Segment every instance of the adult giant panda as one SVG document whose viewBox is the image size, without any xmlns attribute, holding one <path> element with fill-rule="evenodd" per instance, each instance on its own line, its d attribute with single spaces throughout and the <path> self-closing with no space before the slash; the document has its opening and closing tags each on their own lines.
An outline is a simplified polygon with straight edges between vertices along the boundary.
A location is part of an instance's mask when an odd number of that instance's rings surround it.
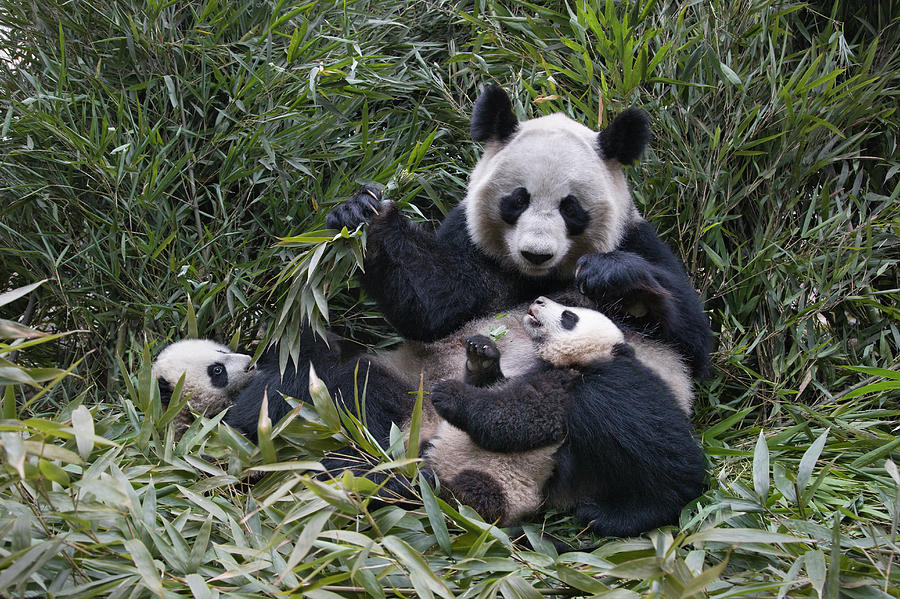
<svg viewBox="0 0 900 599">
<path fill-rule="evenodd" d="M 426 388 L 443 378 L 462 378 L 466 337 L 506 325 L 508 332 L 502 341 L 501 369 L 511 377 L 528 372 L 539 361 L 520 322 L 535 295 L 549 295 L 568 305 L 588 307 L 604 313 L 624 331 L 639 332 L 676 350 L 695 376 L 704 375 L 709 365 L 710 330 L 699 299 L 680 263 L 634 206 L 621 167 L 639 157 L 650 137 L 645 113 L 628 109 L 599 134 L 558 113 L 518 123 L 506 92 L 490 84 L 477 99 L 470 124 L 474 140 L 486 142 L 484 153 L 472 173 L 465 199 L 449 213 L 436 231 L 407 219 L 393 203 L 381 201 L 378 191 L 369 187 L 328 213 L 325 224 L 334 229 L 368 223 L 363 287 L 407 341 L 395 350 L 374 355 L 346 356 L 306 331 L 299 347 L 300 361 L 280 374 L 276 352 L 271 352 L 259 363 L 260 374 L 240 396 L 225 421 L 254 438 L 263 390 L 268 390 L 270 418 L 277 422 L 289 409 L 273 390 L 302 399 L 307 397 L 308 363 L 312 362 L 332 393 L 352 401 L 357 378 L 367 377 L 365 415 L 370 432 L 386 446 L 392 425 L 408 423 L 420 373 L 424 373 Z M 436 425 L 438 418 L 426 418 L 426 425 Z"/>
<path fill-rule="evenodd" d="M 439 477 L 444 492 L 448 491 L 489 520 L 505 526 L 517 524 L 522 517 L 537 510 L 543 502 L 573 511 L 601 535 L 626 536 L 674 522 L 683 507 L 704 491 L 705 461 L 690 424 L 691 381 L 686 368 L 677 368 L 677 356 L 655 343 L 648 343 L 641 336 L 627 335 L 600 312 L 582 308 L 567 307 L 543 297 L 531 304 L 523 323 L 542 362 L 524 374 L 505 379 L 499 365 L 499 353 L 489 337 L 471 337 L 467 343 L 466 380 L 438 381 L 429 396 L 439 415 L 445 418 L 423 450 L 427 467 Z M 674 371 L 660 370 L 654 357 L 667 354 L 676 362 Z"/>
</svg>

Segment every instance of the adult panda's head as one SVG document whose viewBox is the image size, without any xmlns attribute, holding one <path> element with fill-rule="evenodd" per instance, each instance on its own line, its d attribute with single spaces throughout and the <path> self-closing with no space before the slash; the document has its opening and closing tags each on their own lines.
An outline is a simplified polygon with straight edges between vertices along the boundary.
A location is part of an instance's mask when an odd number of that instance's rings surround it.
<svg viewBox="0 0 900 599">
<path fill-rule="evenodd" d="M 249 383 L 257 371 L 250 368 L 251 356 L 231 351 L 228 347 L 210 340 L 189 339 L 179 341 L 166 346 L 158 355 L 152 367 L 153 376 L 157 379 L 163 403 L 168 404 L 178 380 L 184 375 L 183 393 L 189 393 L 188 406 L 191 410 L 211 416 L 230 406 L 235 398 Z"/>
<path fill-rule="evenodd" d="M 544 297 L 538 297 L 531 305 L 523 320 L 524 328 L 535 344 L 539 356 L 543 360 L 559 367 L 586 367 L 628 352 L 623 332 L 611 320 L 601 313 L 591 309 L 565 306 Z"/>
<path fill-rule="evenodd" d="M 599 133 L 559 113 L 520 122 L 514 116 L 509 96 L 497 85 L 488 85 L 476 101 L 471 122 L 471 132 L 474 140 L 486 143 L 484 152 L 472 173 L 464 202 L 469 234 L 473 242 L 490 256 L 528 276 L 540 277 L 552 275 L 568 278 L 574 276 L 575 261 L 584 254 L 612 251 L 620 243 L 627 225 L 638 217 L 621 166 L 633 162 L 643 152 L 650 135 L 646 113 L 636 109 L 627 110 Z"/>
</svg>

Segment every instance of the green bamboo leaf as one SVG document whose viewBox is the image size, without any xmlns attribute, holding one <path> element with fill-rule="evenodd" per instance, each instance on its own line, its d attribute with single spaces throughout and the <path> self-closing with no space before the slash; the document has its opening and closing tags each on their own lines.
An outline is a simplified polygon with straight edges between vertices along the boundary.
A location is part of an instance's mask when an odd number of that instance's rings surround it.
<svg viewBox="0 0 900 599">
<path fill-rule="evenodd" d="M 53 538 L 43 542 L 40 542 L 15 556 L 9 565 L 0 575 L 0 593 L 7 594 L 10 585 L 21 582 L 29 573 L 37 570 L 58 552 L 65 540 L 59 538 Z"/>
<path fill-rule="evenodd" d="M 188 584 L 189 588 L 194 599 L 215 599 L 218 595 L 213 593 L 202 576 L 198 574 L 194 573 L 186 576 L 185 579 Z"/>
<path fill-rule="evenodd" d="M 287 560 L 284 572 L 289 572 L 306 557 L 322 530 L 325 524 L 334 513 L 329 510 L 322 510 L 314 515 L 306 524 L 300 534 Z"/>
<path fill-rule="evenodd" d="M 502 579 L 500 587 L 501 593 L 505 599 L 515 598 L 518 599 L 543 599 L 543 595 L 523 578 L 520 574 L 511 574 Z"/>
<path fill-rule="evenodd" d="M 70 481 L 68 474 L 59 466 L 42 458 L 38 462 L 39 470 L 44 477 L 65 487 L 69 487 Z"/>
<path fill-rule="evenodd" d="M 93 418 L 89 410 L 85 406 L 80 405 L 72 412 L 71 419 L 79 455 L 84 459 L 88 458 L 93 450 L 95 434 Z"/>
<path fill-rule="evenodd" d="M 639 558 L 627 561 L 617 565 L 605 574 L 618 578 L 635 579 L 649 579 L 659 577 L 663 572 L 661 568 L 660 559 L 656 557 L 650 557 L 646 558 Z M 690 542 L 690 537 L 684 541 L 686 543 Z"/>
<path fill-rule="evenodd" d="M 53 337 L 53 335 L 39 331 L 10 320 L 0 319 L 0 339 L 42 338 Z"/>
<path fill-rule="evenodd" d="M 263 460 L 267 463 L 273 463 L 277 461 L 277 455 L 271 437 L 272 423 L 268 413 L 268 394 L 266 389 L 263 395 L 258 418 L 257 432 L 258 434 L 258 443 Z"/>
<path fill-rule="evenodd" d="M 310 362 L 309 371 L 309 392 L 312 399 L 316 411 L 324 423 L 332 430 L 336 432 L 341 431 L 341 419 L 336 406 L 329 393 L 323 381 L 317 376 L 312 362 Z"/>
<path fill-rule="evenodd" d="M 187 338 L 191 339 L 195 339 L 199 338 L 199 331 L 195 309 L 190 295 L 188 295 L 186 302 L 186 316 Z"/>
<path fill-rule="evenodd" d="M 806 451 L 801 459 L 798 470 L 797 479 L 797 487 L 801 495 L 805 489 L 817 461 L 825 445 L 830 428 L 826 429 Z"/>
<path fill-rule="evenodd" d="M 698 594 L 705 590 L 708 586 L 718 581 L 728 562 L 727 556 L 723 561 L 716 565 L 705 570 L 698 576 L 690 580 L 685 586 L 681 594 L 681 599 L 687 599 Z"/>
<path fill-rule="evenodd" d="M 773 466 L 773 479 L 775 486 L 788 502 L 797 502 L 797 494 L 794 482 L 789 479 L 787 471 L 783 465 L 779 462 L 776 462 Z"/>
<path fill-rule="evenodd" d="M 824 553 L 820 550 L 810 550 L 804 554 L 804 559 L 807 575 L 819 599 L 822 599 L 823 595 L 826 578 L 826 566 Z"/>
<path fill-rule="evenodd" d="M 175 485 L 176 487 L 187 499 L 201 508 L 207 513 L 213 516 L 221 522 L 227 522 L 228 518 L 224 510 L 209 499 L 200 495 L 199 495 L 180 485 Z"/>
<path fill-rule="evenodd" d="M 2 293 L 0 293 L 0 307 L 10 303 L 30 293 L 44 283 L 48 279 L 43 279 L 43 280 Z"/>
<path fill-rule="evenodd" d="M 124 540 L 124 545 L 127 552 L 130 556 L 138 571 L 144 584 L 148 589 L 159 597 L 164 598 L 165 594 L 161 579 L 151 556 L 145 545 L 139 540 L 136 539 Z"/>
<path fill-rule="evenodd" d="M 753 479 L 754 489 L 764 505 L 769 493 L 769 453 L 763 430 L 760 431 L 754 453 L 753 464 Z"/>
<path fill-rule="evenodd" d="M 853 460 L 849 465 L 854 468 L 859 468 L 867 466 L 871 464 L 885 456 L 890 455 L 896 448 L 900 447 L 900 436 L 866 453 Z"/>
<path fill-rule="evenodd" d="M 701 542 L 718 542 L 736 545 L 748 543 L 779 544 L 790 543 L 808 543 L 813 539 L 798 537 L 792 535 L 748 528 L 712 528 L 690 535 L 684 539 L 684 544 L 691 544 Z"/>
<path fill-rule="evenodd" d="M 741 86 L 742 82 L 740 78 L 729 66 L 722 62 L 719 63 L 720 70 L 723 76 L 732 84 L 736 86 Z"/>
<path fill-rule="evenodd" d="M 430 484 L 420 476 L 419 481 L 419 486 L 423 502 L 428 519 L 440 548 L 448 556 L 452 554 L 452 550 L 451 541 L 444 517 Z"/>
<path fill-rule="evenodd" d="M 455 596 L 447 587 L 444 582 L 435 575 L 430 566 L 426 563 L 421 554 L 401 539 L 392 535 L 387 535 L 382 541 L 383 546 L 394 555 L 405 566 L 409 573 L 411 581 L 421 596 L 428 596 L 434 593 L 446 599 L 451 599 Z"/>
<path fill-rule="evenodd" d="M 212 525 L 212 515 L 208 514 L 202 525 L 192 544 L 190 554 L 188 557 L 188 569 L 194 571 L 198 569 L 204 562 L 204 557 L 206 553 L 211 535 Z"/>
<path fill-rule="evenodd" d="M 23 443 L 26 453 L 48 459 L 61 461 L 72 464 L 81 465 L 82 461 L 78 454 L 62 447 L 37 441 L 26 440 Z"/>
</svg>

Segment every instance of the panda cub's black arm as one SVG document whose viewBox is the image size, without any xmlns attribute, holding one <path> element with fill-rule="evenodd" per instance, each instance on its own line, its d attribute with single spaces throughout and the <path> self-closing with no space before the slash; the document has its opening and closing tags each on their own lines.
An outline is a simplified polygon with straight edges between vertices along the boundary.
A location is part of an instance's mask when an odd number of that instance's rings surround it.
<svg viewBox="0 0 900 599">
<path fill-rule="evenodd" d="M 438 233 L 412 222 L 392 204 L 374 218 L 368 229 L 363 284 L 368 294 L 374 298 L 390 323 L 406 338 L 430 342 L 450 334 L 472 318 L 485 312 L 497 296 L 497 276 L 482 264 L 468 240 L 462 211 L 457 208 L 447 216 Z"/>
<path fill-rule="evenodd" d="M 525 451 L 560 443 L 565 438 L 567 405 L 575 381 L 581 375 L 567 369 L 541 369 L 527 374 L 507 379 L 500 385 L 488 388 L 476 387 L 457 380 L 438 381 L 428 396 L 439 415 L 458 428 L 466 432 L 475 444 L 485 450 L 506 453 Z"/>
<path fill-rule="evenodd" d="M 709 323 L 697 293 L 686 273 L 682 263 L 659 237 L 651 223 L 642 220 L 632 225 L 617 250 L 602 254 L 587 254 L 579 260 L 576 269 L 576 284 L 580 291 L 602 308 L 626 311 L 637 304 L 644 313 L 625 315 L 639 328 L 652 337 L 674 346 L 689 364 L 694 376 L 702 378 L 708 372 L 712 339 Z"/>
</svg>

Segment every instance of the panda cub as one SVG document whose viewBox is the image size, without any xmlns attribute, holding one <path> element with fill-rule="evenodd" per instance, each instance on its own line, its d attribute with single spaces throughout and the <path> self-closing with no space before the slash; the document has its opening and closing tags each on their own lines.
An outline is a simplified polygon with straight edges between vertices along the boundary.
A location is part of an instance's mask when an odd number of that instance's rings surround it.
<svg viewBox="0 0 900 599">
<path fill-rule="evenodd" d="M 444 489 L 455 495 L 461 502 L 471 506 L 487 521 L 499 521 L 499 526 L 511 526 L 538 509 L 543 502 L 543 488 L 554 470 L 554 456 L 561 442 L 530 450 L 513 453 L 492 452 L 478 447 L 465 432 L 443 420 L 427 444 L 424 455 L 428 468 L 440 478 Z M 560 369 L 550 384 L 535 379 L 531 382 L 536 392 L 522 397 L 522 409 L 538 411 L 550 430 L 564 432 L 568 395 L 558 393 L 580 376 L 580 371 L 572 368 L 584 368 L 629 352 L 623 333 L 610 319 L 595 310 L 566 307 L 542 297 L 534 302 L 523 320 L 524 327 L 534 343 L 537 354 L 544 362 Z M 500 353 L 492 340 L 482 334 L 467 338 L 466 384 L 484 388 L 497 384 L 496 393 L 505 393 L 505 379 L 500 369 Z"/>
<path fill-rule="evenodd" d="M 683 364 L 679 369 L 672 351 L 635 333 L 624 333 L 603 314 L 589 309 L 568 307 L 542 297 L 530 306 L 522 324 L 533 341 L 539 361 L 528 372 L 505 379 L 494 361 L 500 354 L 482 339 L 470 344 L 467 381 L 445 380 L 436 383 L 429 397 L 438 415 L 446 420 L 426 451 L 426 463 L 457 497 L 488 519 L 510 524 L 544 503 L 573 513 L 600 536 L 631 536 L 676 521 L 683 507 L 702 493 L 706 485 L 705 458 L 690 423 L 690 378 Z"/>
<path fill-rule="evenodd" d="M 187 405 L 176 417 L 174 422 L 177 433 L 182 433 L 193 421 L 191 410 L 211 417 L 232 405 L 235 398 L 253 379 L 257 371 L 250 368 L 252 356 L 233 352 L 226 346 L 210 340 L 198 339 L 187 339 L 170 344 L 159 353 L 152 367 L 153 376 L 157 379 L 163 405 L 167 407 L 178 380 L 184 375 L 183 393 L 190 394 Z"/>
</svg>

